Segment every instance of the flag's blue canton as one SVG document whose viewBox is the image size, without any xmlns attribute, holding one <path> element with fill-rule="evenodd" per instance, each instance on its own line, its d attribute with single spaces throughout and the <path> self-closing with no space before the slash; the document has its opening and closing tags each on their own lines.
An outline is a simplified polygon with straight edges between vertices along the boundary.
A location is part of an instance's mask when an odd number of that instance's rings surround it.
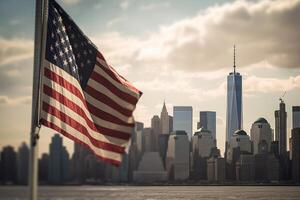
<svg viewBox="0 0 300 200">
<path fill-rule="evenodd" d="M 79 28 L 61 7 L 54 1 L 50 0 L 49 3 L 49 15 L 48 19 L 46 53 L 46 59 L 50 62 L 54 64 L 63 69 L 74 77 L 79 80 L 82 87 L 85 88 L 90 75 L 95 65 L 96 59 L 97 50 L 91 42 L 82 32 Z"/>
</svg>

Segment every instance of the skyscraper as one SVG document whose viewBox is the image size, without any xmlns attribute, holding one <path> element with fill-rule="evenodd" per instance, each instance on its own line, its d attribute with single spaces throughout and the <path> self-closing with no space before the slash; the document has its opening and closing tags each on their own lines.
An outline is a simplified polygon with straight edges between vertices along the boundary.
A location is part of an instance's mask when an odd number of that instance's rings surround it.
<svg viewBox="0 0 300 200">
<path fill-rule="evenodd" d="M 293 106 L 292 109 L 292 117 L 293 119 L 292 128 L 299 128 L 300 126 L 300 106 Z"/>
<path fill-rule="evenodd" d="M 49 146 L 49 168 L 48 177 L 49 183 L 54 184 L 60 184 L 66 181 L 68 176 L 69 170 L 68 161 L 69 163 L 69 157 L 67 152 L 64 146 L 63 145 L 63 141 L 62 136 L 61 138 L 59 134 L 55 134 L 52 138 L 52 140 Z"/>
<path fill-rule="evenodd" d="M 175 131 L 170 134 L 168 145 L 167 155 L 166 162 L 166 168 L 168 172 L 168 175 L 171 180 L 184 180 L 189 178 L 189 169 L 190 171 L 189 163 L 190 149 L 188 137 L 186 132 L 184 131 Z"/>
<path fill-rule="evenodd" d="M 161 127 L 161 133 L 164 134 L 169 134 L 170 132 L 170 121 L 168 113 L 166 107 L 165 102 L 164 102 L 160 117 L 161 123 L 160 121 Z"/>
<path fill-rule="evenodd" d="M 29 169 L 28 171 L 29 159 L 29 149 L 25 142 L 21 144 L 22 145 L 18 148 L 17 161 L 17 180 L 18 184 L 25 185 L 28 183 L 28 175 Z"/>
<path fill-rule="evenodd" d="M 280 101 L 280 106 L 279 104 L 280 109 L 275 111 L 275 140 L 278 141 L 279 141 L 279 154 L 281 155 L 285 155 L 287 151 L 287 114 L 285 108 L 285 104 L 283 100 L 281 98 Z"/>
<path fill-rule="evenodd" d="M 292 151 L 292 177 L 295 182 L 299 183 L 300 181 L 300 128 L 293 128 L 292 131 L 291 143 L 292 143 L 290 151 Z"/>
<path fill-rule="evenodd" d="M 236 72 L 235 57 L 235 46 L 234 48 L 234 63 L 233 67 L 234 69 L 227 77 L 227 116 L 226 121 L 227 119 L 226 128 L 226 142 L 229 142 L 231 137 L 237 129 L 238 130 L 239 130 L 243 128 L 242 124 L 243 124 L 242 100 L 242 77 L 240 73 Z"/>
<path fill-rule="evenodd" d="M 1 169 L 0 169 L 2 176 L 2 181 L 4 184 L 9 183 L 9 184 L 14 183 L 16 183 L 16 153 L 13 147 L 11 146 L 7 146 L 5 147 L 4 147 L 1 153 Z"/>
<path fill-rule="evenodd" d="M 192 119 L 193 113 L 193 111 L 191 106 L 174 106 L 173 109 L 173 116 L 174 114 L 173 121 L 173 131 L 184 131 L 187 133 L 189 140 L 191 139 L 192 135 L 193 128 L 192 125 L 193 117 Z"/>
<path fill-rule="evenodd" d="M 216 139 L 216 112 L 210 111 L 200 111 L 200 117 L 199 128 L 204 128 L 202 129 L 208 130 L 210 131 L 214 139 Z"/>
<path fill-rule="evenodd" d="M 154 115 L 151 120 L 151 127 L 153 134 L 153 139 L 152 150 L 154 151 L 158 151 L 158 137 L 161 132 L 160 120 L 159 116 L 155 115 Z"/>
</svg>

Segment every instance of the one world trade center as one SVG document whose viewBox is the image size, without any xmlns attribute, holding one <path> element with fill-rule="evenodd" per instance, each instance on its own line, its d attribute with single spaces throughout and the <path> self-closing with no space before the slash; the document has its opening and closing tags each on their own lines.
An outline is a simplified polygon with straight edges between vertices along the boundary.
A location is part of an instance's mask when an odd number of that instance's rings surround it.
<svg viewBox="0 0 300 200">
<path fill-rule="evenodd" d="M 242 103 L 242 77 L 240 73 L 236 72 L 235 57 L 235 45 L 234 47 L 234 59 L 233 72 L 230 72 L 228 76 L 227 77 L 227 113 L 226 134 L 226 142 L 229 142 L 231 137 L 234 133 L 237 129 L 238 130 L 242 129 L 243 120 Z"/>
</svg>

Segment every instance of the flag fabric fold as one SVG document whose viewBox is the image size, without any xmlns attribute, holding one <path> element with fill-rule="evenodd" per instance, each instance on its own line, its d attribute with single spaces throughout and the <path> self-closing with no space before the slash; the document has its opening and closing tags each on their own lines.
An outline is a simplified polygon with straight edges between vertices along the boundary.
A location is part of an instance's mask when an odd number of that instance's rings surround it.
<svg viewBox="0 0 300 200">
<path fill-rule="evenodd" d="M 105 161 L 118 166 L 121 162 L 122 156 L 129 142 L 134 126 L 133 112 L 142 93 L 111 67 L 106 61 L 104 57 L 91 41 L 84 34 L 65 11 L 53 0 L 49 0 L 49 4 L 45 60 L 42 72 L 42 80 L 41 117 L 40 121 L 42 125 L 49 127 L 80 144 L 85 146 L 95 153 L 96 156 Z"/>
</svg>

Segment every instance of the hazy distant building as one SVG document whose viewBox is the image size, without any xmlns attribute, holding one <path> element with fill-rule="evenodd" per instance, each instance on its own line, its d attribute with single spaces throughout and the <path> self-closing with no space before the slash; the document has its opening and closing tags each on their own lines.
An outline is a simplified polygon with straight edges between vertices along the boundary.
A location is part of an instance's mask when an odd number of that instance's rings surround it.
<svg viewBox="0 0 300 200">
<path fill-rule="evenodd" d="M 241 154 L 239 159 L 236 164 L 236 180 L 239 181 L 254 181 L 255 175 L 255 163 L 254 156 L 250 154 Z"/>
<path fill-rule="evenodd" d="M 293 106 L 292 109 L 292 128 L 299 128 L 300 126 L 300 106 Z"/>
<path fill-rule="evenodd" d="M 224 182 L 225 180 L 225 159 L 220 157 L 212 157 L 207 160 L 207 180 L 211 182 Z"/>
<path fill-rule="evenodd" d="M 252 143 L 248 135 L 247 134 L 244 130 L 237 130 L 233 135 L 228 143 L 225 155 L 226 157 L 226 178 L 228 179 L 235 180 L 236 178 L 236 162 L 239 161 L 241 155 L 244 154 L 252 154 Z"/>
<path fill-rule="evenodd" d="M 135 122 L 135 126 L 136 140 L 137 145 L 138 157 L 140 157 L 140 156 L 144 150 L 144 139 L 143 134 L 144 124 L 140 122 Z"/>
<path fill-rule="evenodd" d="M 154 141 L 154 139 L 153 130 L 150 128 L 144 128 L 142 132 L 144 140 L 144 151 L 142 152 L 149 152 L 154 151 L 153 145 Z"/>
<path fill-rule="evenodd" d="M 192 169 L 192 173 L 191 175 L 193 179 L 206 179 L 207 177 L 207 160 L 211 155 L 212 149 L 216 147 L 216 141 L 213 137 L 210 131 L 203 128 L 202 128 L 196 132 L 195 133 L 192 138 L 192 163 L 191 161 Z"/>
<path fill-rule="evenodd" d="M 151 120 L 151 127 L 153 134 L 153 143 L 152 145 L 153 151 L 158 151 L 158 137 L 161 132 L 161 125 L 159 116 L 155 115 L 154 115 Z"/>
<path fill-rule="evenodd" d="M 234 50 L 234 59 L 233 72 L 229 73 L 227 77 L 227 114 L 226 121 L 227 119 L 226 126 L 226 142 L 230 142 L 229 141 L 236 130 L 239 130 L 243 128 L 243 120 L 242 99 L 242 77 L 240 73 L 236 72 L 235 57 L 235 48 Z"/>
<path fill-rule="evenodd" d="M 169 134 L 160 134 L 158 138 L 159 153 L 163 161 L 164 167 L 165 165 L 166 157 L 168 146 Z"/>
<path fill-rule="evenodd" d="M 197 149 L 198 151 L 198 155 L 204 158 L 205 157 L 209 157 L 213 148 L 216 147 L 216 143 L 211 131 L 208 130 L 204 128 L 201 128 L 199 131 L 195 132 L 195 133 L 192 139 L 192 146 L 193 151 Z"/>
<path fill-rule="evenodd" d="M 162 110 L 160 116 L 161 133 L 162 134 L 169 134 L 170 132 L 170 121 L 169 117 L 165 103 L 166 102 L 164 102 Z"/>
<path fill-rule="evenodd" d="M 227 162 L 231 162 L 233 159 L 233 149 L 235 148 L 239 148 L 240 150 L 240 152 L 244 152 L 248 154 L 252 154 L 252 143 L 248 135 L 247 134 L 244 130 L 237 130 L 233 135 L 230 140 L 228 149 L 227 154 Z"/>
<path fill-rule="evenodd" d="M 189 149 L 190 149 L 189 140 L 186 132 L 184 131 L 175 131 L 170 134 L 168 145 L 167 155 L 166 162 L 166 168 L 168 172 L 169 179 L 172 180 L 185 180 L 189 178 L 189 168 L 190 170 L 189 163 L 190 152 Z"/>
<path fill-rule="evenodd" d="M 200 111 L 200 116 L 199 127 L 197 127 L 198 129 L 203 128 L 210 131 L 214 139 L 216 139 L 216 112 L 210 111 Z"/>
<path fill-rule="evenodd" d="M 192 135 L 193 127 L 192 125 L 193 121 L 193 111 L 191 106 L 174 106 L 173 109 L 173 131 L 185 131 L 187 134 L 189 139 L 191 139 Z"/>
<path fill-rule="evenodd" d="M 85 158 L 92 153 L 85 147 L 78 143 L 75 143 L 74 141 L 74 152 L 72 157 L 71 166 L 70 168 L 72 180 L 74 181 L 78 184 L 82 184 L 84 183 L 86 179 L 84 170 L 84 166 Z"/>
<path fill-rule="evenodd" d="M 21 144 L 22 145 L 18 148 L 17 161 L 17 183 L 23 185 L 24 185 L 28 184 L 28 180 L 29 164 L 29 149 L 25 142 Z"/>
<path fill-rule="evenodd" d="M 138 170 L 134 171 L 133 175 L 133 179 L 135 182 L 152 183 L 166 181 L 167 179 L 167 173 L 164 168 L 161 158 L 158 152 L 145 152 L 139 164 Z"/>
<path fill-rule="evenodd" d="M 59 134 L 55 134 L 52 138 L 51 142 L 49 146 L 49 166 L 48 179 L 49 183 L 54 184 L 61 184 L 68 180 L 69 176 L 69 163 L 68 165 L 69 160 L 69 156 L 66 149 L 63 145 L 62 143 L 63 141 Z"/>
<path fill-rule="evenodd" d="M 272 130 L 269 123 L 268 123 L 266 119 L 262 118 L 259 118 L 253 123 L 250 131 L 251 139 L 253 143 L 253 153 L 254 155 L 259 153 L 266 152 L 270 152 L 271 148 L 272 136 Z"/>
<path fill-rule="evenodd" d="M 272 181 L 278 182 L 280 177 L 280 164 L 279 160 L 274 154 L 270 154 L 268 157 L 267 163 L 266 167 L 267 165 L 268 176 L 268 180 L 274 182 Z"/>
<path fill-rule="evenodd" d="M 169 133 L 172 132 L 173 132 L 173 117 L 169 115 Z"/>
<path fill-rule="evenodd" d="M 39 169 L 38 171 L 39 175 L 39 181 L 40 183 L 44 183 L 48 182 L 48 179 L 49 175 L 48 177 L 49 167 L 49 155 L 47 153 L 43 153 L 40 159 L 39 160 L 39 165 L 38 163 Z"/>
<path fill-rule="evenodd" d="M 9 184 L 16 183 L 16 173 L 17 175 L 16 166 L 16 152 L 15 152 L 13 147 L 11 146 L 5 146 L 2 151 L 1 154 L 1 166 L 2 182 L 5 184 Z"/>
<path fill-rule="evenodd" d="M 287 149 L 287 114 L 285 108 L 285 104 L 283 100 L 281 100 L 280 105 L 280 109 L 275 111 L 275 135 L 276 141 L 279 141 L 279 154 L 282 155 L 286 155 Z"/>
<path fill-rule="evenodd" d="M 292 129 L 291 144 L 292 144 L 291 147 L 290 151 L 292 151 L 292 177 L 295 182 L 299 183 L 300 181 L 300 128 L 294 128 Z"/>
</svg>

